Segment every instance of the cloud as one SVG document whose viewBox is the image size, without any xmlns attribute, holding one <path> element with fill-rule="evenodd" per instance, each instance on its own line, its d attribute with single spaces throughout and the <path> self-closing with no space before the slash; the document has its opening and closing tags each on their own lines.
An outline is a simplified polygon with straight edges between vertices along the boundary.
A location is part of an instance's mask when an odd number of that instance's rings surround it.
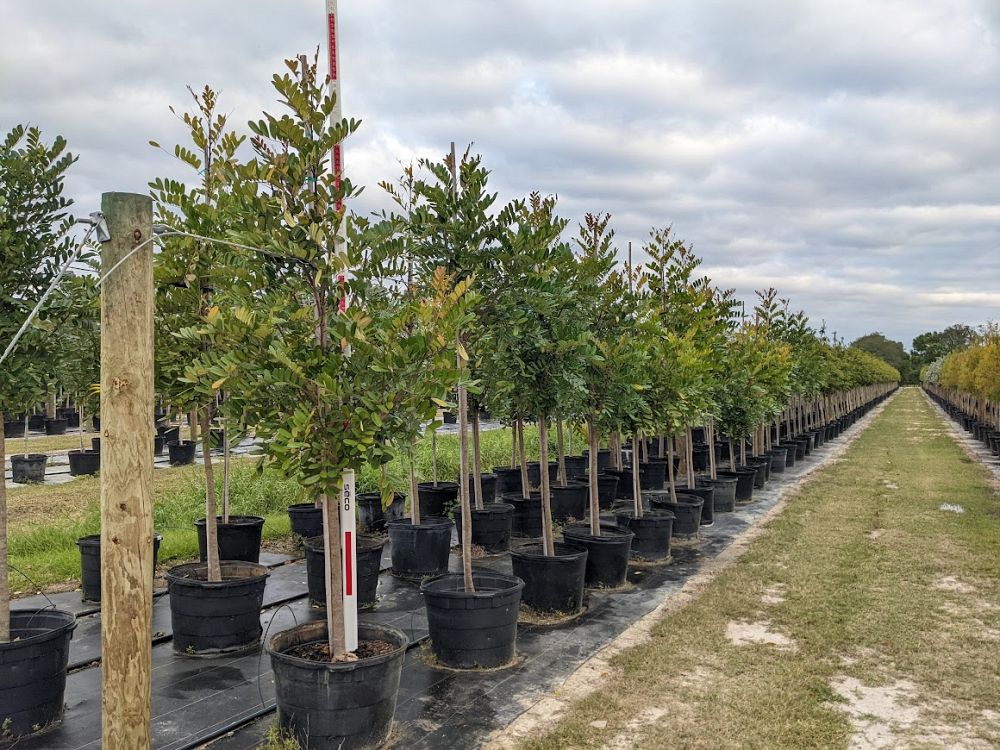
<svg viewBox="0 0 1000 750">
<path fill-rule="evenodd" d="M 559 194 L 562 214 L 576 221 L 587 211 L 612 211 L 623 254 L 629 240 L 638 259 L 650 227 L 672 224 L 678 235 L 694 243 L 716 281 L 750 300 L 754 289 L 774 285 L 814 319 L 850 338 L 878 329 L 899 340 L 958 321 L 976 323 L 998 316 L 1000 295 L 1000 5 L 993 0 L 852 0 L 836 4 L 810 0 L 679 0 L 669 3 L 508 0 L 504 2 L 341 0 L 345 112 L 365 123 L 346 148 L 346 163 L 354 181 L 369 186 L 355 207 L 364 212 L 388 205 L 375 183 L 398 176 L 401 162 L 443 154 L 451 141 L 476 143 L 503 201 L 536 190 Z M 238 124 L 275 106 L 268 81 L 286 57 L 325 48 L 322 4 L 316 0 L 72 2 L 62 0 L 5 7 L 5 43 L 0 50 L 0 128 L 25 120 L 66 135 L 81 159 L 67 185 L 82 213 L 94 209 L 104 190 L 143 190 L 153 176 L 184 176 L 170 158 L 146 145 L 150 137 L 167 145 L 183 138 L 183 129 L 167 108 L 187 106 L 186 85 L 212 84 Z"/>
</svg>

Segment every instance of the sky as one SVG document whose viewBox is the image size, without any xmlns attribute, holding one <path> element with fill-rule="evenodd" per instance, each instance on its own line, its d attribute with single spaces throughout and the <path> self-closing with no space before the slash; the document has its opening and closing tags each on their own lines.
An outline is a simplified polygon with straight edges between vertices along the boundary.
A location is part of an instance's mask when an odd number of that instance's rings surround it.
<svg viewBox="0 0 1000 750">
<path fill-rule="evenodd" d="M 345 145 L 345 164 L 353 183 L 368 186 L 351 208 L 362 213 L 390 207 L 376 183 L 398 177 L 404 164 L 420 157 L 442 157 L 452 140 L 480 152 L 502 203 L 535 190 L 559 195 L 559 213 L 576 225 L 586 212 L 610 212 L 623 258 L 630 240 L 638 262 L 651 227 L 670 226 L 702 256 L 704 273 L 751 304 L 755 290 L 773 286 L 814 323 L 849 340 L 875 330 L 909 345 L 912 336 L 957 322 L 976 324 L 1000 318 L 1000 0 L 617 0 L 613 3 L 584 0 L 340 0 L 344 113 L 364 124 Z M 89 0 L 5 0 L 0 15 L 0 131 L 24 121 L 65 136 L 80 158 L 66 184 L 81 216 L 98 208 L 102 191 L 146 192 L 150 178 L 189 176 L 172 158 L 147 144 L 183 142 L 183 127 L 168 109 L 188 109 L 187 85 L 221 90 L 221 106 L 237 125 L 278 109 L 269 80 L 287 58 L 325 48 L 324 3 L 320 0 Z"/>
</svg>

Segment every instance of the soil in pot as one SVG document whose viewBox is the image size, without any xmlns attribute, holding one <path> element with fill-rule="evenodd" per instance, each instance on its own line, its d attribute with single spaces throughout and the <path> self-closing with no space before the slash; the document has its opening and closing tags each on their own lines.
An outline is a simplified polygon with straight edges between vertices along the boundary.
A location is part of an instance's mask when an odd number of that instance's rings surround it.
<svg viewBox="0 0 1000 750">
<path fill-rule="evenodd" d="M 170 465 L 174 466 L 183 465 L 188 465 L 194 462 L 196 447 L 196 443 L 192 441 L 167 440 L 167 447 Z"/>
<path fill-rule="evenodd" d="M 581 520 L 585 517 L 589 494 L 589 489 L 587 485 L 579 482 L 570 482 L 565 487 L 557 485 L 550 486 L 550 500 L 553 523 L 562 524 L 570 520 Z"/>
<path fill-rule="evenodd" d="M 629 530 L 609 528 L 602 524 L 601 536 L 592 536 L 589 524 L 573 524 L 564 528 L 563 535 L 567 542 L 586 549 L 588 553 L 585 574 L 585 585 L 589 588 L 618 588 L 625 583 L 631 546 L 634 536 Z"/>
<path fill-rule="evenodd" d="M 675 517 L 673 525 L 673 537 L 678 538 L 689 538 L 697 535 L 700 525 L 701 513 L 704 502 L 701 497 L 677 493 L 677 503 L 672 502 L 668 491 L 662 491 L 655 493 L 649 493 L 652 507 L 656 510 L 663 510 L 670 511 Z"/>
<path fill-rule="evenodd" d="M 263 517 L 230 515 L 228 523 L 222 523 L 222 517 L 217 517 L 217 534 L 220 560 L 241 561 L 257 563 L 259 559 L 261 538 L 264 521 Z M 203 563 L 207 558 L 206 531 L 206 519 L 198 519 L 195 523 L 198 537 L 200 559 Z"/>
<path fill-rule="evenodd" d="M 642 517 L 635 517 L 634 511 L 621 512 L 617 514 L 619 526 L 634 534 L 631 546 L 631 557 L 638 560 L 655 561 L 670 559 L 672 530 L 675 518 L 672 512 L 654 509 L 646 512 Z"/>
<path fill-rule="evenodd" d="M 65 434 L 68 427 L 68 420 L 64 418 L 60 418 L 46 418 L 44 423 L 46 435 L 52 436 L 63 435 Z"/>
<path fill-rule="evenodd" d="M 46 454 L 28 454 L 26 455 L 14 455 L 10 457 L 12 476 L 12 481 L 16 483 L 43 483 L 45 478 L 45 469 L 48 457 Z"/>
<path fill-rule="evenodd" d="M 446 517 L 454 504 L 456 504 L 459 492 L 459 484 L 452 482 L 439 482 L 436 486 L 432 483 L 418 483 L 418 493 L 420 513 L 421 517 Z"/>
<path fill-rule="evenodd" d="M 313 502 L 289 505 L 287 509 L 290 520 L 291 531 L 294 536 L 302 540 L 317 536 L 323 536 L 322 508 L 316 506 Z"/>
<path fill-rule="evenodd" d="M 0 746 L 16 745 L 18 738 L 43 733 L 57 726 L 63 718 L 66 675 L 71 639 L 77 622 L 74 614 L 60 610 L 14 609 L 10 612 L 11 641 L 0 645 Z"/>
<path fill-rule="evenodd" d="M 97 474 L 100 469 L 100 454 L 99 450 L 71 450 L 68 454 L 70 473 L 71 476 L 92 475 Z"/>
<path fill-rule="evenodd" d="M 357 603 L 360 608 L 375 606 L 377 600 L 377 589 L 383 548 L 388 542 L 388 537 L 358 534 L 356 538 L 356 559 L 357 563 L 356 578 Z M 326 608 L 324 537 L 320 535 L 304 540 L 308 592 L 310 604 L 317 607 Z"/>
<path fill-rule="evenodd" d="M 358 625 L 359 645 L 357 661 L 329 662 L 326 621 L 306 623 L 274 635 L 266 644 L 274 677 L 278 725 L 297 741 L 298 747 L 308 750 L 375 748 L 383 746 L 391 732 L 402 668 L 408 640 L 403 632 L 393 627 L 362 621 Z M 305 658 L 296 654 L 317 655 L 324 660 Z"/>
<path fill-rule="evenodd" d="M 519 536 L 535 538 L 542 536 L 543 521 L 541 501 L 541 495 L 537 492 L 532 492 L 530 498 L 524 498 L 519 494 L 508 494 L 501 497 L 502 501 L 513 506 L 512 525 L 512 533 Z"/>
<path fill-rule="evenodd" d="M 462 574 L 447 574 L 424 581 L 419 588 L 425 600 L 432 653 L 445 666 L 459 669 L 494 668 L 508 665 L 514 660 L 518 615 L 524 582 L 517 577 L 482 571 L 473 573 L 474 592 L 466 592 Z"/>
<path fill-rule="evenodd" d="M 521 598 L 522 603 L 538 614 L 575 614 L 582 608 L 586 566 L 587 550 L 576 545 L 556 542 L 554 546 L 555 556 L 546 556 L 543 544 L 528 544 L 511 551 L 512 573 L 525 583 Z"/>
<path fill-rule="evenodd" d="M 418 579 L 438 575 L 447 570 L 452 536 L 452 521 L 446 517 L 422 517 L 420 524 L 413 526 L 411 519 L 403 519 L 387 522 L 393 574 L 401 577 Z"/>
<path fill-rule="evenodd" d="M 676 489 L 677 493 L 682 493 L 703 498 L 700 526 L 710 526 L 714 523 L 715 507 L 715 485 L 703 485 L 692 488 L 682 485 L 678 485 Z"/>
<path fill-rule="evenodd" d="M 485 504 L 483 509 L 472 508 L 472 543 L 481 546 L 487 553 L 494 554 L 506 551 L 510 548 L 510 541 L 514 509 L 513 504 L 497 502 Z M 460 510 L 456 508 L 454 514 L 454 521 L 460 540 L 462 536 L 462 523 Z"/>
<path fill-rule="evenodd" d="M 738 482 L 738 476 L 727 476 L 724 472 L 719 472 L 715 480 L 704 478 L 698 479 L 698 484 L 705 486 L 713 486 L 715 490 L 713 498 L 714 509 L 714 513 L 729 512 L 735 511 L 736 486 Z"/>
<path fill-rule="evenodd" d="M 245 652 L 257 648 L 261 637 L 260 613 L 268 571 L 265 566 L 247 562 L 221 561 L 222 582 L 207 581 L 208 567 L 206 563 L 190 563 L 172 568 L 166 575 L 169 590 L 174 652 L 194 656 L 215 656 Z"/>
<path fill-rule="evenodd" d="M 76 540 L 81 556 L 81 597 L 83 601 L 101 602 L 101 538 L 98 534 L 82 537 Z M 154 534 L 153 539 L 153 577 L 158 563 L 158 551 L 162 539 L 162 535 Z"/>
</svg>

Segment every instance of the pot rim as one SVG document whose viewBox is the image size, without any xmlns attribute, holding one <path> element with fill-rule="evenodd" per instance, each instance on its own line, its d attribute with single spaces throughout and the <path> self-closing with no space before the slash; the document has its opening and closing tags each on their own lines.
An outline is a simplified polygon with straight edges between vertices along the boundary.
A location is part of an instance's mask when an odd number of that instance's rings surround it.
<svg viewBox="0 0 1000 750">
<path fill-rule="evenodd" d="M 634 532 L 619 528 L 602 527 L 602 533 L 598 537 L 590 533 L 590 525 L 588 524 L 571 525 L 564 527 L 563 532 L 564 538 L 567 531 L 570 531 L 571 535 L 600 543 L 618 543 L 630 540 L 635 536 Z"/>
<path fill-rule="evenodd" d="M 437 529 L 446 526 L 452 526 L 453 522 L 450 518 L 435 516 L 421 517 L 419 524 L 414 525 L 410 517 L 389 520 L 386 522 L 387 528 L 400 527 L 406 526 L 407 527 L 420 529 L 424 528 L 433 529 Z"/>
<path fill-rule="evenodd" d="M 523 580 L 516 576 L 498 573 L 479 572 L 473 571 L 473 582 L 475 586 L 477 577 L 482 579 L 487 577 L 504 581 L 507 585 L 502 588 L 492 588 L 488 590 L 483 590 L 479 588 L 472 592 L 466 592 L 463 587 L 455 589 L 439 589 L 435 586 L 449 579 L 463 580 L 463 573 L 446 573 L 426 579 L 421 584 L 419 589 L 421 594 L 451 599 L 490 599 L 523 590 L 524 584 Z"/>
<path fill-rule="evenodd" d="M 266 580 L 270 574 L 269 568 L 261 564 L 234 560 L 221 560 L 219 569 L 223 569 L 227 566 L 245 566 L 257 569 L 257 573 L 245 577 L 213 582 L 179 575 L 181 571 L 187 570 L 204 569 L 207 574 L 208 562 L 187 563 L 170 568 L 164 576 L 171 585 L 180 585 L 203 589 L 221 589 L 248 583 L 253 583 Z"/>
<path fill-rule="evenodd" d="M 36 462 L 48 459 L 48 454 L 42 453 L 33 453 L 29 454 L 16 454 L 9 457 L 12 462 L 16 460 L 22 462 Z"/>
<path fill-rule="evenodd" d="M 230 514 L 228 523 L 222 523 L 223 515 L 216 516 L 216 520 L 217 526 L 230 526 L 245 527 L 262 526 L 266 520 L 260 516 Z M 206 517 L 196 519 L 195 523 L 196 527 L 201 527 L 206 525 Z"/>
<path fill-rule="evenodd" d="M 389 625 L 359 620 L 359 628 L 369 628 L 380 631 L 393 639 L 397 647 L 391 652 L 354 661 L 340 662 L 323 662 L 292 656 L 284 652 L 276 650 L 272 644 L 278 638 L 290 632 L 316 630 L 322 634 L 321 640 L 325 637 L 326 623 L 325 619 L 300 624 L 271 635 L 264 644 L 264 650 L 273 658 L 297 668 L 335 672 L 353 672 L 360 668 L 383 664 L 391 660 L 410 646 L 410 640 L 402 630 Z M 313 643 L 313 639 L 303 643 Z"/>
<path fill-rule="evenodd" d="M 368 534 L 358 534 L 356 537 L 356 543 L 358 548 L 362 548 L 362 543 L 364 550 L 382 549 L 389 541 L 387 537 Z M 303 545 L 308 548 L 325 552 L 322 541 L 325 537 L 321 535 L 307 538 L 303 540 Z"/>
<path fill-rule="evenodd" d="M 417 484 L 418 488 L 435 490 L 448 489 L 453 489 L 458 490 L 459 486 L 457 482 L 443 481 L 439 481 L 435 487 L 434 482 L 422 482 Z"/>
<path fill-rule="evenodd" d="M 77 625 L 77 617 L 71 612 L 57 608 L 53 609 L 18 609 L 12 608 L 10 612 L 11 618 L 11 631 L 15 630 L 13 620 L 16 615 L 29 615 L 33 617 L 39 614 L 59 616 L 63 621 L 59 626 L 26 638 L 20 638 L 4 643 L 0 643 L 0 653 L 5 651 L 9 652 L 39 644 L 48 640 L 52 640 L 76 629 Z"/>
<path fill-rule="evenodd" d="M 563 542 L 554 542 L 555 548 L 555 555 L 547 555 L 544 551 L 544 543 L 533 543 L 522 546 L 515 550 L 510 550 L 510 555 L 512 559 L 518 557 L 527 560 L 550 559 L 564 561 L 577 561 L 582 556 L 587 556 L 587 550 L 564 540 Z M 529 548 L 542 548 L 541 554 L 526 551 Z M 566 554 L 560 554 L 560 547 L 567 551 Z"/>
</svg>

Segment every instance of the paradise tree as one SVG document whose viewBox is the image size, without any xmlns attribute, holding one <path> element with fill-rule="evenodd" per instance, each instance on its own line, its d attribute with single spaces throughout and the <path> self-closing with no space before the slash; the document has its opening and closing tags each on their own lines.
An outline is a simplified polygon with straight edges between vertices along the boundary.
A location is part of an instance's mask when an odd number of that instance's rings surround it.
<svg viewBox="0 0 1000 750">
<path fill-rule="evenodd" d="M 73 201 L 63 195 L 65 175 L 76 159 L 67 149 L 66 141 L 60 136 L 46 144 L 39 129 L 17 124 L 4 138 L 0 146 L 0 308 L 0 340 L 6 349 L 32 310 L 74 250 L 72 239 L 69 234 L 74 222 L 69 213 Z M 26 411 L 43 397 L 51 370 L 45 329 L 55 325 L 44 312 L 40 320 L 27 330 L 17 347 L 7 352 L 0 366 L 4 375 L 0 379 L 0 413 Z M 5 483 L 0 480 L 0 644 L 10 639 L 10 598 L 7 556 L 7 512 Z M 0 467 L 6 459 L 6 449 L 4 435 L 0 431 Z"/>
<path fill-rule="evenodd" d="M 347 658 L 341 580 L 341 530 L 336 505 L 344 486 L 345 474 L 368 464 L 376 467 L 392 459 L 394 452 L 384 432 L 398 404 L 405 401 L 412 382 L 396 377 L 400 371 L 413 371 L 440 357 L 453 357 L 451 334 L 443 324 L 462 303 L 469 281 L 456 283 L 443 271 L 436 276 L 434 293 L 384 306 L 375 317 L 368 303 L 385 292 L 364 263 L 363 243 L 340 241 L 348 231 L 343 202 L 358 192 L 349 180 L 336 172 L 330 158 L 333 147 L 358 128 L 357 121 L 333 120 L 334 97 L 317 77 L 316 59 L 286 61 L 287 71 L 271 80 L 285 111 L 250 123 L 253 158 L 231 170 L 233 195 L 230 236 L 240 244 L 261 250 L 230 262 L 245 270 L 259 267 L 258 285 L 246 285 L 243 303 L 206 317 L 202 326 L 234 343 L 224 352 L 203 351 L 186 377 L 204 395 L 216 387 L 227 387 L 232 408 L 248 416 L 264 440 L 266 459 L 323 504 L 329 588 L 327 592 L 328 652 L 333 661 Z"/>
<path fill-rule="evenodd" d="M 229 130 L 227 116 L 217 112 L 218 100 L 216 92 L 206 85 L 200 93 L 188 88 L 196 110 L 178 115 L 188 130 L 192 147 L 176 144 L 171 154 L 198 175 L 199 181 L 192 187 L 171 178 L 157 178 L 149 184 L 155 204 L 157 220 L 181 235 L 167 238 L 155 268 L 157 341 L 156 356 L 158 391 L 183 412 L 191 413 L 192 440 L 197 433 L 196 414 L 200 417 L 206 496 L 206 553 L 209 581 L 221 581 L 217 528 L 217 500 L 212 456 L 211 413 L 218 400 L 221 383 L 207 390 L 192 390 L 184 379 L 190 360 L 210 346 L 225 346 L 223 337 L 201 338 L 182 337 L 182 332 L 199 324 L 205 317 L 217 315 L 220 301 L 225 295 L 226 287 L 241 276 L 239 266 L 227 268 L 223 262 L 229 251 L 212 240 L 225 236 L 227 224 L 226 202 L 229 196 L 229 179 L 240 147 L 246 138 Z M 228 495 L 223 501 L 223 523 L 229 522 Z M 228 441 L 224 438 L 224 451 L 228 452 Z M 162 148 L 154 141 L 149 142 L 156 148 Z"/>
</svg>

